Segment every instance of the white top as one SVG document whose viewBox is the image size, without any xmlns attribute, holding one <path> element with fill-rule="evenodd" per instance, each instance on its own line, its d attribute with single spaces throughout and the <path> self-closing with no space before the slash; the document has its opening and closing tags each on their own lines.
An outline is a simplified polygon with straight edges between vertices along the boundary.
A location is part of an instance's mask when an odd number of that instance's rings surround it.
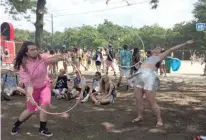
<svg viewBox="0 0 206 140">
<path fill-rule="evenodd" d="M 100 61 L 101 63 L 101 59 L 100 54 L 97 54 L 97 60 L 95 61 Z"/>
<path fill-rule="evenodd" d="M 92 86 L 92 87 L 95 91 L 99 91 L 100 89 L 100 81 L 98 81 L 94 80 Z"/>
</svg>

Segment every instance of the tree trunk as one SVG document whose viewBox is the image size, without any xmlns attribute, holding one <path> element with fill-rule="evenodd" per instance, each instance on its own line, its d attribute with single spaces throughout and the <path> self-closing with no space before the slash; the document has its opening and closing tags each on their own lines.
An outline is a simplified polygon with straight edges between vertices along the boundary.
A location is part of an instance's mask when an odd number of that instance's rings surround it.
<svg viewBox="0 0 206 140">
<path fill-rule="evenodd" d="M 36 30 L 35 35 L 35 42 L 37 47 L 41 48 L 42 47 L 43 31 L 43 27 L 44 21 L 43 19 L 45 10 L 44 12 L 44 10 L 46 2 L 46 0 L 38 0 L 37 2 L 36 17 L 36 21 L 35 26 Z"/>
</svg>

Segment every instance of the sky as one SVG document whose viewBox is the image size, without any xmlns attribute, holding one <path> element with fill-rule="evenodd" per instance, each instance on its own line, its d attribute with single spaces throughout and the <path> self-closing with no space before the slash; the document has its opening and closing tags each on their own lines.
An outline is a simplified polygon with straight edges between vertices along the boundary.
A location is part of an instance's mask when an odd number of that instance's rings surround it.
<svg viewBox="0 0 206 140">
<path fill-rule="evenodd" d="M 137 28 L 141 28 L 145 25 L 150 25 L 157 24 L 163 27 L 167 28 L 171 28 L 177 23 L 194 19 L 192 12 L 194 7 L 194 3 L 198 0 L 160 0 L 158 8 L 156 10 L 152 10 L 148 0 L 128 0 L 129 4 L 135 4 L 131 6 L 127 6 L 126 2 L 123 0 L 111 0 L 107 6 L 106 4 L 106 0 L 47 0 L 46 6 L 48 9 L 48 13 L 45 17 L 45 24 L 44 29 L 50 32 L 52 29 L 51 14 L 53 14 L 53 27 L 54 31 L 64 31 L 65 28 L 75 27 L 79 27 L 83 25 L 89 25 L 94 26 L 103 23 L 104 19 L 111 21 L 115 24 L 123 26 L 132 26 Z M 18 21 L 14 21 L 10 15 L 4 13 L 4 7 L 1 7 L 0 12 L 0 22 L 12 22 L 15 28 L 26 29 L 33 31 L 36 29 L 32 23 L 36 22 L 35 21 L 35 16 L 33 13 L 31 16 L 31 21 L 33 22 L 28 22 L 25 20 Z M 116 8 L 120 6 L 121 8 Z M 126 6 L 122 7 L 121 6 Z"/>
</svg>

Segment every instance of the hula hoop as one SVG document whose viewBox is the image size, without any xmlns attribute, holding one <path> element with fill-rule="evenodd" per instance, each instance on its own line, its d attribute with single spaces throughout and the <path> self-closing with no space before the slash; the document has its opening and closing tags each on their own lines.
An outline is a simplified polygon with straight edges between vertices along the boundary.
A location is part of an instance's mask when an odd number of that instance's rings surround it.
<svg viewBox="0 0 206 140">
<path fill-rule="evenodd" d="M 65 111 L 61 112 L 50 112 L 43 109 L 42 109 L 34 99 L 33 96 L 33 92 L 31 98 L 32 99 L 36 106 L 39 110 L 44 112 L 45 113 L 52 115 L 59 115 L 64 114 L 74 109 L 79 103 L 81 99 L 82 98 L 79 98 L 73 106 L 69 109 Z M 80 76 L 81 81 L 82 79 L 82 78 L 81 74 L 74 64 L 70 61 L 67 62 L 70 62 L 71 66 L 72 64 L 78 72 Z M 43 62 L 45 62 L 45 60 L 42 60 L 39 64 L 34 67 L 34 70 L 33 70 L 31 75 L 33 75 L 34 71 L 37 67 L 38 66 Z M 83 95 L 83 91 L 80 95 L 80 97 Z M 49 59 L 51 58 L 46 58 Z"/>
<path fill-rule="evenodd" d="M 109 52 L 108 55 L 109 57 L 112 61 L 113 62 L 118 66 L 122 68 L 130 68 L 134 67 L 140 63 L 142 62 L 137 62 L 136 64 L 129 66 L 124 66 L 120 65 L 116 62 L 114 61 Z M 139 40 L 141 41 L 143 50 L 145 50 L 144 42 L 143 41 L 139 35 L 138 36 Z"/>
</svg>

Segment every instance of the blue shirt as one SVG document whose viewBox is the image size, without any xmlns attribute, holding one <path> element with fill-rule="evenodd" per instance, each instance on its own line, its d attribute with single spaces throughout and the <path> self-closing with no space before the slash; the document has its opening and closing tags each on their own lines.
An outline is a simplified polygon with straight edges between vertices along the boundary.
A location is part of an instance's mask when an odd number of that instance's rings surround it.
<svg viewBox="0 0 206 140">
<path fill-rule="evenodd" d="M 132 55 L 130 51 L 128 50 L 122 50 L 119 52 L 119 56 L 121 59 L 121 65 L 125 67 L 122 68 L 129 69 L 130 68 L 132 59 Z"/>
</svg>

